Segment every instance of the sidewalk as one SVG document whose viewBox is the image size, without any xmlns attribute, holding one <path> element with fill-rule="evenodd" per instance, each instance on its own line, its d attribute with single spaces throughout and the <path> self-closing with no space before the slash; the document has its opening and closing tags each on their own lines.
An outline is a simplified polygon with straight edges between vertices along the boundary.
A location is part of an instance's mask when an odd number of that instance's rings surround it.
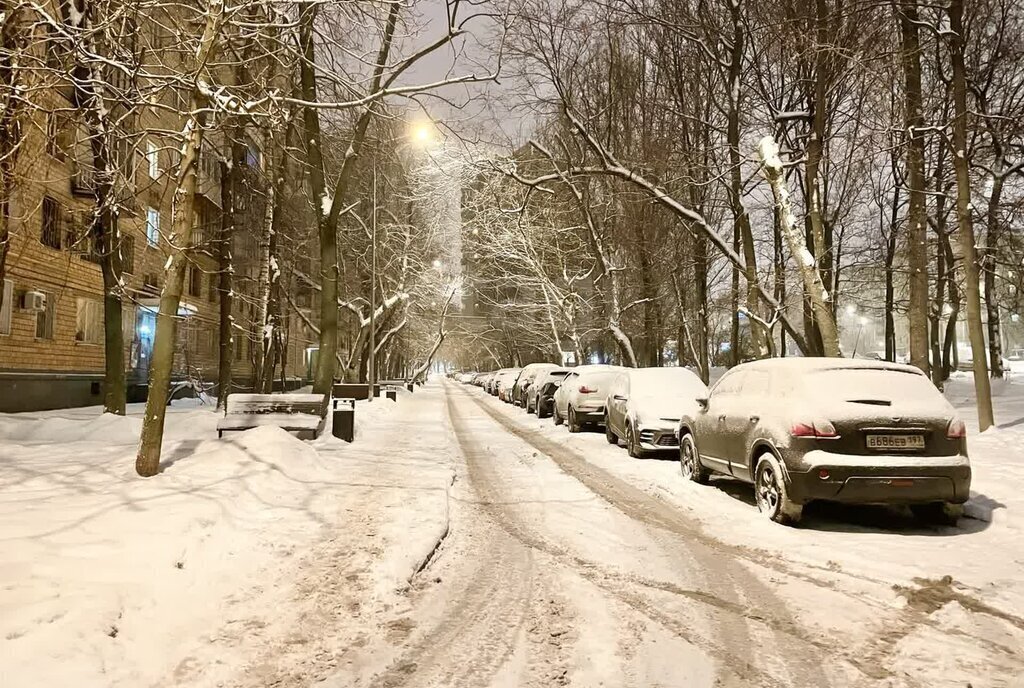
<svg viewBox="0 0 1024 688">
<path fill-rule="evenodd" d="M 306 443 L 274 427 L 259 428 L 218 441 L 215 430 L 217 415 L 208 408 L 176 408 L 169 414 L 163 473 L 146 481 L 135 477 L 133 467 L 142 409 L 134 406 L 127 418 L 101 416 L 98 409 L 0 415 L 0 685 L 10 688 L 46 685 L 102 686 L 213 685 L 276 672 L 291 675 L 317 670 L 313 645 L 330 627 L 352 617 L 352 605 L 389 603 L 431 551 L 447 526 L 448 434 L 439 387 L 401 394 L 398 403 L 381 400 L 357 407 L 357 441 L 350 445 L 328 435 Z"/>
</svg>

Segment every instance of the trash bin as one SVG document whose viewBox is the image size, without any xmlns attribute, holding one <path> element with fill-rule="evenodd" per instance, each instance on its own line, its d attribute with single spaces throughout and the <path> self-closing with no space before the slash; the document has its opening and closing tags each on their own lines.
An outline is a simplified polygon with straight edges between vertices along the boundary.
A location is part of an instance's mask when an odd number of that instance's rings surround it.
<svg viewBox="0 0 1024 688">
<path fill-rule="evenodd" d="M 335 398 L 333 402 L 332 434 L 336 437 L 348 442 L 352 442 L 354 438 L 354 422 L 355 400 L 348 398 Z"/>
<path fill-rule="evenodd" d="M 393 401 L 397 401 L 397 389 L 394 387 L 388 387 L 385 392 L 387 399 Z"/>
</svg>

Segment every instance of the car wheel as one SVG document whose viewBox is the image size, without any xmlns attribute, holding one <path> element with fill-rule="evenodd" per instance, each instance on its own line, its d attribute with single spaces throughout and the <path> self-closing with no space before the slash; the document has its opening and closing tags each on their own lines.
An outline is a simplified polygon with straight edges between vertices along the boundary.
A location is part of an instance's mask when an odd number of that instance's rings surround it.
<svg viewBox="0 0 1024 688">
<path fill-rule="evenodd" d="M 782 524 L 794 524 L 798 522 L 802 514 L 802 505 L 797 504 L 789 498 L 784 476 L 781 465 L 776 457 L 770 453 L 765 453 L 759 458 L 755 474 L 754 488 L 756 501 L 760 511 L 773 521 Z"/>
<path fill-rule="evenodd" d="M 644 451 L 640 447 L 631 424 L 627 424 L 625 440 L 627 448 L 628 455 L 633 458 L 643 458 Z"/>
<path fill-rule="evenodd" d="M 575 409 L 570 406 L 568 409 L 568 418 L 567 422 L 568 426 L 569 433 L 578 433 L 581 431 L 581 427 L 578 422 Z"/>
<path fill-rule="evenodd" d="M 960 518 L 963 514 L 963 506 L 959 504 L 955 504 L 943 502 L 936 502 L 932 503 L 911 505 L 910 509 L 916 518 L 926 523 L 934 525 L 956 526 Z"/>
<path fill-rule="evenodd" d="M 605 433 L 606 439 L 609 444 L 617 445 L 619 440 L 617 435 L 613 432 L 610 425 L 609 419 L 606 415 L 605 420 Z"/>
<path fill-rule="evenodd" d="M 557 408 L 557 405 L 553 405 L 553 412 L 552 410 L 554 424 L 557 426 L 563 424 L 563 419 L 560 414 Z"/>
<path fill-rule="evenodd" d="M 538 399 L 536 409 L 537 416 L 542 419 L 548 417 L 546 416 L 551 415 L 547 412 L 543 401 Z"/>
<path fill-rule="evenodd" d="M 700 462 L 695 443 L 691 434 L 688 433 L 681 438 L 680 445 L 680 465 L 682 474 L 685 479 L 701 484 L 707 484 L 709 475 L 708 471 Z"/>
</svg>

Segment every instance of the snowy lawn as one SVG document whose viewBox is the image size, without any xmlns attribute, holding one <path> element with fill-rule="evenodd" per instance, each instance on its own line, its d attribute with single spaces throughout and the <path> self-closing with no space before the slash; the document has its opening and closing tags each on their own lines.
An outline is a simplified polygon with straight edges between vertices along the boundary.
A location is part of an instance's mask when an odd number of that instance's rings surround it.
<svg viewBox="0 0 1024 688">
<path fill-rule="evenodd" d="M 807 508 L 800 528 L 788 528 L 771 523 L 757 512 L 751 486 L 718 477 L 707 487 L 683 481 L 675 452 L 657 458 L 631 459 L 623 448 L 607 445 L 603 432 L 586 432 L 573 436 L 547 419 L 539 420 L 476 390 L 470 391 L 523 426 L 536 430 L 574 449 L 588 461 L 682 509 L 701 522 L 705 530 L 724 541 L 769 551 L 809 566 L 896 585 L 910 585 L 916 579 L 937 580 L 951 575 L 953 592 L 960 591 L 1020 618 L 1024 609 L 1024 379 L 995 385 L 996 417 L 1001 426 L 978 435 L 970 377 L 959 376 L 948 385 L 947 396 L 958 409 L 969 427 L 969 450 L 972 466 L 972 496 L 966 507 L 967 515 L 956 528 L 923 526 L 901 508 L 815 504 Z"/>
<path fill-rule="evenodd" d="M 216 439 L 217 413 L 192 401 L 177 402 L 168 415 L 161 474 L 146 480 L 135 477 L 133 466 L 143 406 L 132 406 L 127 417 L 103 416 L 97 408 L 0 416 L 0 687 L 218 685 L 241 673 L 301 673 L 301 667 L 252 667 L 261 655 L 282 655 L 272 648 L 303 633 L 302 622 L 312 619 L 323 629 L 352 611 L 326 609 L 317 599 L 318 584 L 302 578 L 328 558 L 336 569 L 345 568 L 362 604 L 385 604 L 401 589 L 447 528 L 447 493 L 452 474 L 440 445 L 447 437 L 435 389 L 357 406 L 357 441 L 350 445 L 326 435 L 307 443 L 277 428 L 264 427 Z"/>
</svg>

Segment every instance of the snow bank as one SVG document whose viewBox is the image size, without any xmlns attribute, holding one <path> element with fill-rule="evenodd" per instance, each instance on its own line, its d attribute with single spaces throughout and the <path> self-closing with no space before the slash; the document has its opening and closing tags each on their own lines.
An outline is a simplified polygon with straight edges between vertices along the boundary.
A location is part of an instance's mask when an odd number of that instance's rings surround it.
<svg viewBox="0 0 1024 688">
<path fill-rule="evenodd" d="M 143 481 L 133 474 L 141 407 L 132 407 L 128 418 L 100 414 L 99 409 L 0 415 L 0 682 L 6 688 L 57 686 L 215 685 L 242 671 L 253 656 L 294 630 L 319 596 L 298 592 L 316 589 L 319 580 L 303 585 L 304 571 L 339 551 L 369 571 L 360 594 L 382 601 L 404 585 L 445 528 L 450 467 L 437 462 L 444 423 L 421 412 L 432 399 L 410 397 L 397 404 L 383 399 L 357 411 L 357 442 L 348 444 L 327 436 L 308 443 L 276 427 L 262 427 L 216 439 L 216 412 L 186 404 L 169 412 L 161 475 Z M 404 435 L 399 428 L 423 416 L 439 429 Z M 417 457 L 421 465 L 410 471 L 409 456 Z M 406 442 L 419 454 L 402 452 Z"/>
</svg>

